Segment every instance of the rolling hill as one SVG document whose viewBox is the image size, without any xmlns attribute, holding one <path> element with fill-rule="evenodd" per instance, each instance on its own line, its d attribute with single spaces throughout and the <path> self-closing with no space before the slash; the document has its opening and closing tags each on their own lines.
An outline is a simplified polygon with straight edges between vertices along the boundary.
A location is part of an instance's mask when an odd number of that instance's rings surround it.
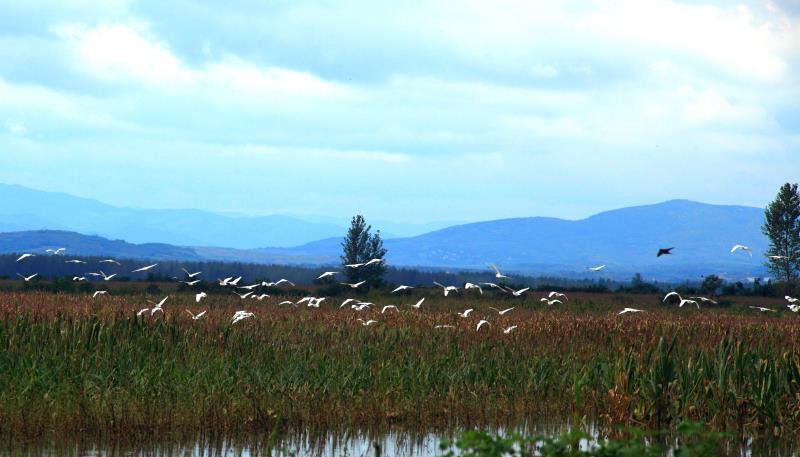
<svg viewBox="0 0 800 457">
<path fill-rule="evenodd" d="M 166 243 L 178 245 L 210 245 L 244 249 L 262 246 L 293 246 L 311 241 L 342 234 L 346 229 L 336 224 L 321 222 L 310 222 L 290 216 L 237 217 L 190 209 L 168 209 L 160 210 L 127 208 L 108 205 L 94 200 L 77 197 L 62 193 L 45 192 L 14 185 L 0 184 L 0 231 L 61 230 L 97 235 L 108 238 L 123 239 L 132 243 Z"/>
<path fill-rule="evenodd" d="M 504 271 L 571 277 L 594 276 L 625 280 L 638 271 L 648 279 L 671 280 L 695 279 L 710 273 L 736 278 L 764 276 L 762 253 L 768 244 L 760 229 L 764 210 L 750 207 L 712 205 L 682 200 L 674 200 L 658 204 L 620 209 L 601 213 L 582 220 L 568 220 L 539 217 L 507 219 L 459 225 L 413 237 L 385 240 L 391 265 L 444 269 L 485 269 L 488 262 L 497 263 Z M 136 258 L 158 258 L 156 251 L 161 248 L 171 258 L 295 264 L 337 264 L 340 251 L 341 237 L 330 237 L 295 247 L 274 247 L 254 249 L 234 249 L 222 247 L 180 247 L 148 244 L 136 245 L 63 232 L 24 232 L 0 234 L 0 252 L 21 252 L 27 249 L 67 246 L 71 254 L 109 255 Z M 730 254 L 730 247 L 738 242 L 751 246 L 755 255 Z M 674 255 L 655 258 L 659 247 L 673 247 Z M 603 264 L 608 266 L 601 274 L 589 273 L 586 267 Z"/>
</svg>

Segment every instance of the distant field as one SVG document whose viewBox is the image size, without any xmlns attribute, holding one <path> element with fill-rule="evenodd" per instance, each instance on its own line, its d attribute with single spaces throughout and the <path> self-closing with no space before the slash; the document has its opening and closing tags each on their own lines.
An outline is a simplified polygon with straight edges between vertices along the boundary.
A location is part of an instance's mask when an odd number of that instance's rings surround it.
<svg viewBox="0 0 800 457">
<path fill-rule="evenodd" d="M 37 293 L 1 293 L 0 305 L 0 434 L 12 441 L 38 440 L 46 436 L 69 437 L 75 433 L 102 436 L 191 436 L 197 433 L 271 432 L 278 424 L 288 429 L 389 428 L 422 430 L 524 423 L 565 422 L 581 417 L 604 428 L 616 425 L 668 428 L 685 419 L 699 420 L 716 429 L 757 436 L 775 435 L 791 442 L 800 430 L 800 316 L 786 311 L 784 303 L 776 299 L 722 298 L 730 307 L 697 309 L 660 305 L 660 297 L 646 295 L 572 294 L 567 305 L 540 305 L 541 292 L 521 298 L 471 295 L 447 299 L 430 290 L 420 311 L 403 305 L 399 311 L 337 309 L 342 299 L 326 299 L 320 309 L 276 305 L 280 299 L 244 300 L 232 295 L 211 295 L 198 306 L 191 295 L 172 291 L 161 315 L 136 317 L 135 311 L 168 294 L 91 297 Z M 420 293 L 404 297 L 368 296 L 359 298 L 382 305 L 415 303 Z M 256 313 L 254 318 L 230 325 L 231 315 L 242 308 Z M 185 310 L 209 310 L 204 319 L 193 321 Z M 645 313 L 617 316 L 622 307 L 643 308 Z M 771 306 L 781 312 L 761 313 L 747 306 Z M 467 319 L 454 314 L 467 308 L 476 309 Z M 516 308 L 502 316 L 488 307 Z M 491 324 L 475 331 L 478 320 L 487 319 Z M 379 321 L 365 328 L 358 319 Z M 519 327 L 507 334 L 502 331 L 513 324 Z"/>
</svg>

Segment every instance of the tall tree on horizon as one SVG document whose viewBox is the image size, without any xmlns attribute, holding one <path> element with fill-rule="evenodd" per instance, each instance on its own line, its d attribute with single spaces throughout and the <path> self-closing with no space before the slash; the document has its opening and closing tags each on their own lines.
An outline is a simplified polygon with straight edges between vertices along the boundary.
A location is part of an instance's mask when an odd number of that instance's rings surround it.
<svg viewBox="0 0 800 457">
<path fill-rule="evenodd" d="M 800 194 L 798 194 L 798 184 L 785 183 L 780 189 L 775 200 L 768 205 L 765 211 L 765 222 L 762 228 L 763 233 L 770 239 L 770 245 L 766 253 L 767 259 L 767 266 L 777 279 L 791 285 L 796 284 L 800 270 Z"/>
<path fill-rule="evenodd" d="M 362 264 L 374 259 L 383 259 L 387 251 L 384 247 L 379 230 L 374 234 L 370 234 L 372 227 L 367 225 L 363 215 L 357 215 L 352 218 L 351 225 L 342 243 L 343 253 L 341 260 L 348 283 L 356 283 L 362 281 L 367 281 L 366 285 L 371 288 L 383 285 L 383 277 L 387 270 L 384 262 L 356 268 L 352 268 L 344 266 L 348 264 Z"/>
</svg>

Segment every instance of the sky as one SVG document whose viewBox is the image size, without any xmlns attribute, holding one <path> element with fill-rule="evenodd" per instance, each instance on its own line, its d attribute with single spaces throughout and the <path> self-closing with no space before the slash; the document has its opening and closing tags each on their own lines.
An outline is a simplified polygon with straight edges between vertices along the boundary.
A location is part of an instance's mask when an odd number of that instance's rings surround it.
<svg viewBox="0 0 800 457">
<path fill-rule="evenodd" d="M 164 1 L 90 0 L 0 1 L 0 182 L 68 193 L 119 205 L 152 208 L 192 208 L 259 215 L 282 213 L 345 217 L 355 214 L 402 222 L 466 221 L 525 216 L 584 217 L 603 210 L 680 198 L 713 203 L 765 206 L 783 182 L 797 182 L 800 169 L 800 2 L 683 2 L 660 0 L 621 0 L 570 2 L 438 0 L 398 2 L 356 1 Z"/>
</svg>

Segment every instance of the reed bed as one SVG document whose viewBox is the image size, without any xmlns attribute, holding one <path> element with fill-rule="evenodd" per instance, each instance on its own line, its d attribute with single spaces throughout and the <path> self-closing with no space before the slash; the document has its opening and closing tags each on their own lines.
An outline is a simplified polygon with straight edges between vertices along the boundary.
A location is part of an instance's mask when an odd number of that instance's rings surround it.
<svg viewBox="0 0 800 457">
<path fill-rule="evenodd" d="M 150 437 L 155 434 L 179 439 L 201 433 L 227 435 L 246 432 L 267 433 L 280 429 L 327 430 L 349 427 L 361 429 L 394 427 L 413 430 L 528 423 L 546 423 L 585 419 L 604 427 L 620 425 L 664 430 L 686 420 L 705 422 L 711 428 L 749 436 L 778 436 L 791 440 L 800 435 L 800 316 L 789 313 L 761 314 L 740 309 L 680 309 L 656 306 L 654 297 L 581 296 L 562 307 L 542 307 L 533 299 L 515 302 L 489 298 L 471 300 L 432 298 L 420 311 L 405 307 L 398 312 L 338 310 L 338 301 L 313 310 L 218 296 L 197 306 L 190 295 L 170 297 L 163 315 L 135 317 L 147 297 L 106 297 L 94 300 L 84 296 L 37 293 L 0 293 L 0 434 L 7 440 L 38 440 L 45 436 Z M 245 305 L 257 317 L 230 325 L 230 316 Z M 618 317 L 619 306 L 640 305 L 648 312 Z M 468 320 L 454 315 L 468 303 L 477 310 Z M 184 310 L 209 310 L 205 318 L 194 322 Z M 487 306 L 518 308 L 500 317 Z M 476 332 L 476 321 L 485 316 L 492 324 Z M 377 324 L 364 328 L 356 318 L 379 320 Z M 433 329 L 436 324 L 456 325 L 454 329 Z M 501 330 L 512 324 L 519 327 L 508 335 Z"/>
</svg>

